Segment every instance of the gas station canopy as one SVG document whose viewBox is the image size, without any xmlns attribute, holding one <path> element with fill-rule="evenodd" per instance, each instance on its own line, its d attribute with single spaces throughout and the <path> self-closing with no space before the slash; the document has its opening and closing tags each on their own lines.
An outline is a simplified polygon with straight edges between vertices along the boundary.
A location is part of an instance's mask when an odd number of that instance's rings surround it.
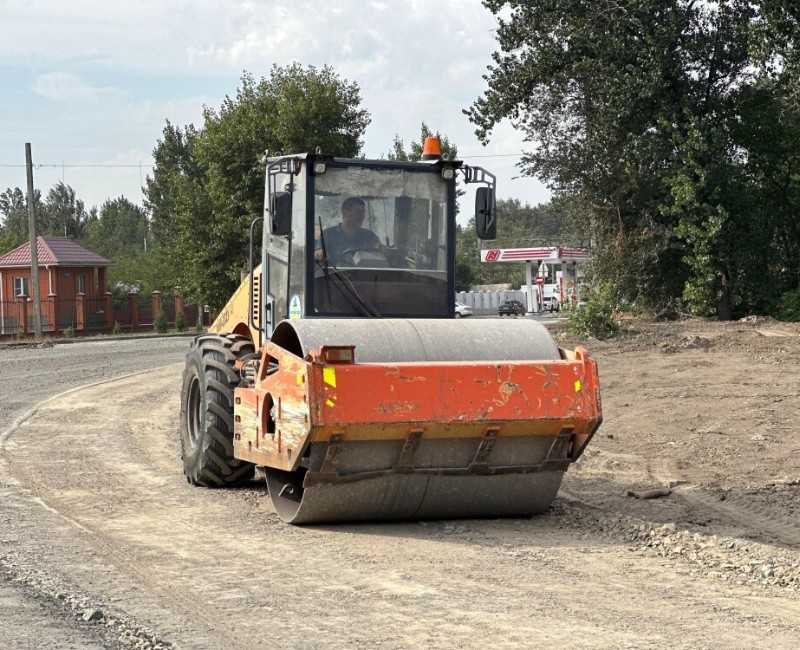
<svg viewBox="0 0 800 650">
<path fill-rule="evenodd" d="M 524 263 L 526 268 L 526 282 L 523 288 L 526 293 L 528 314 L 540 312 L 544 307 L 546 297 L 550 298 L 551 309 L 555 299 L 561 305 L 567 306 L 577 303 L 578 267 L 589 261 L 590 255 L 588 249 L 563 246 L 554 246 L 550 247 L 506 248 L 485 249 L 480 251 L 481 263 Z M 559 265 L 562 270 L 554 273 L 554 277 L 547 283 L 548 269 L 552 265 Z M 546 292 L 545 284 L 549 287 Z"/>
<path fill-rule="evenodd" d="M 586 262 L 589 258 L 589 251 L 582 248 L 557 246 L 552 247 L 512 248 L 490 249 L 480 250 L 481 262 L 491 263 L 508 262 L 527 262 L 531 261 L 555 263 Z"/>
</svg>

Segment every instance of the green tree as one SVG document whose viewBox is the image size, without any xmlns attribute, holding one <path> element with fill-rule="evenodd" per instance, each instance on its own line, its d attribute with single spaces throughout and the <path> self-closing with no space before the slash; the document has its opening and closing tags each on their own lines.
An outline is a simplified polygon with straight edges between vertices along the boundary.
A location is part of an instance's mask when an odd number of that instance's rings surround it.
<svg viewBox="0 0 800 650">
<path fill-rule="evenodd" d="M 28 229 L 28 221 L 27 208 L 24 193 L 18 188 L 7 188 L 0 196 L 0 232 L 0 253 L 4 253 L 16 247 L 25 241 Z"/>
<path fill-rule="evenodd" d="M 167 124 L 154 152 L 156 165 L 145 189 L 147 205 L 152 212 L 154 230 L 159 246 L 169 246 L 169 256 L 179 283 L 193 297 L 218 307 L 224 303 L 239 283 L 239 274 L 247 258 L 248 229 L 251 219 L 263 213 L 265 156 L 320 150 L 333 156 L 356 157 L 361 150 L 363 134 L 370 120 L 368 113 L 360 107 L 360 91 L 358 85 L 343 79 L 330 67 L 304 67 L 297 63 L 284 67 L 274 66 L 268 77 L 257 80 L 247 72 L 243 75 L 235 96 L 225 98 L 219 109 L 205 108 L 203 127 L 181 129 Z"/>
<path fill-rule="evenodd" d="M 167 121 L 153 154 L 154 158 L 153 174 L 147 177 L 143 190 L 145 197 L 145 208 L 149 212 L 151 228 L 155 243 L 168 247 L 174 246 L 178 239 L 176 202 L 185 182 L 192 179 L 197 180 L 203 178 L 203 171 L 194 155 L 194 146 L 199 132 L 191 124 L 182 129 Z"/>
<path fill-rule="evenodd" d="M 83 237 L 88 217 L 84 202 L 78 198 L 74 189 L 63 182 L 59 182 L 50 189 L 44 201 L 42 217 L 43 226 L 42 234 L 61 236 L 76 239 Z"/>
<path fill-rule="evenodd" d="M 25 194 L 19 187 L 6 189 L 0 196 L 0 252 L 6 252 L 24 243 L 29 237 L 27 203 Z M 48 224 L 46 210 L 39 190 L 34 190 L 34 199 L 36 207 L 37 221 L 37 230 L 38 234 L 48 234 Z"/>
<path fill-rule="evenodd" d="M 537 147 L 522 160 L 523 172 L 545 179 L 558 195 L 566 196 L 580 205 L 584 229 L 593 238 L 597 277 L 615 282 L 624 298 L 657 305 L 685 298 L 695 310 L 724 317 L 764 306 L 752 289 L 765 270 L 758 250 L 781 250 L 793 268 L 784 276 L 797 278 L 796 265 L 784 240 L 792 229 L 785 220 L 798 206 L 782 206 L 780 219 L 768 212 L 751 197 L 773 197 L 769 203 L 776 204 L 775 172 L 792 164 L 789 144 L 795 141 L 798 103 L 788 101 L 797 85 L 798 13 L 795 4 L 778 1 L 729 0 L 722 2 L 620 0 L 544 2 L 487 0 L 485 4 L 498 16 L 498 50 L 487 77 L 488 89 L 466 112 L 485 141 L 497 123 L 509 117 Z M 768 154 L 751 136 L 766 129 L 782 144 Z M 769 107 L 781 106 L 779 134 L 772 128 L 777 116 Z M 757 178 L 768 169 L 773 176 Z"/>
<path fill-rule="evenodd" d="M 157 289 L 168 295 L 177 284 L 169 269 L 164 263 L 165 256 L 151 244 L 145 249 L 145 240 L 149 235 L 145 209 L 121 196 L 117 198 L 105 201 L 98 210 L 91 211 L 87 222 L 85 244 L 91 249 L 113 260 L 114 264 L 109 270 L 108 282 L 111 289 L 120 300 L 129 289 L 135 287 L 145 294 Z"/>
<path fill-rule="evenodd" d="M 43 235 L 66 236 L 76 239 L 83 236 L 89 217 L 83 201 L 78 198 L 74 189 L 60 181 L 48 191 L 47 196 L 43 200 L 40 190 L 34 190 L 37 221 L 37 233 Z M 8 247 L 20 244 L 28 238 L 28 219 L 26 194 L 19 188 L 7 188 L 0 196 L 0 235 Z"/>
<path fill-rule="evenodd" d="M 86 243 L 93 250 L 107 257 L 112 258 L 133 252 L 144 252 L 144 241 L 147 234 L 147 221 L 144 209 L 128 200 L 123 195 L 117 198 L 105 201 L 94 217 L 88 219 L 86 229 Z"/>
</svg>

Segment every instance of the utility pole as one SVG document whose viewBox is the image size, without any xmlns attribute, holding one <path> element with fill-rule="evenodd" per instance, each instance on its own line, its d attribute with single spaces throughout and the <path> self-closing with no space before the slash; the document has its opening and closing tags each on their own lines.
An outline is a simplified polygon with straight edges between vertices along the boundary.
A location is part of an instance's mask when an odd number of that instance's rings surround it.
<svg viewBox="0 0 800 650">
<path fill-rule="evenodd" d="M 30 143 L 25 143 L 27 181 L 29 229 L 31 265 L 31 281 L 34 309 L 33 316 L 34 334 L 37 339 L 42 338 L 40 293 L 36 226 L 36 215 L 34 197 L 33 170 L 31 148 Z"/>
</svg>

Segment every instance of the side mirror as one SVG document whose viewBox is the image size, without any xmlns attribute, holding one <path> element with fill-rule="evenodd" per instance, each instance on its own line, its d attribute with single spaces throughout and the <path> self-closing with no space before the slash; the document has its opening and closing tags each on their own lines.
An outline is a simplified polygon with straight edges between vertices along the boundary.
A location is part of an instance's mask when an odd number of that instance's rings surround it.
<svg viewBox="0 0 800 650">
<path fill-rule="evenodd" d="M 480 187 L 476 190 L 475 203 L 475 224 L 477 237 L 480 239 L 496 239 L 496 220 L 495 199 L 493 189 L 489 187 Z"/>
<path fill-rule="evenodd" d="M 292 195 L 288 192 L 276 192 L 271 197 L 271 204 L 270 208 L 271 216 L 271 224 L 270 233 L 277 236 L 288 236 L 291 231 L 292 201 Z"/>
</svg>

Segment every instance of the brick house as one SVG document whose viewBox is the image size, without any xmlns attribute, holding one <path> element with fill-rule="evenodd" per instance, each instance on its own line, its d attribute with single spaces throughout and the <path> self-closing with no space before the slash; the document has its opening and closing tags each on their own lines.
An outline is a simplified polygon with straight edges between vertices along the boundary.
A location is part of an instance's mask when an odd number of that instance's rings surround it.
<svg viewBox="0 0 800 650">
<path fill-rule="evenodd" d="M 38 236 L 37 241 L 42 324 L 44 332 L 59 332 L 68 327 L 78 330 L 100 329 L 105 328 L 113 317 L 109 312 L 111 303 L 106 284 L 106 273 L 111 261 L 85 248 L 74 241 L 60 237 Z M 30 280 L 30 244 L 26 243 L 0 257 L 0 336 L 24 333 L 23 325 L 27 320 L 27 332 L 32 330 L 32 304 Z"/>
</svg>

